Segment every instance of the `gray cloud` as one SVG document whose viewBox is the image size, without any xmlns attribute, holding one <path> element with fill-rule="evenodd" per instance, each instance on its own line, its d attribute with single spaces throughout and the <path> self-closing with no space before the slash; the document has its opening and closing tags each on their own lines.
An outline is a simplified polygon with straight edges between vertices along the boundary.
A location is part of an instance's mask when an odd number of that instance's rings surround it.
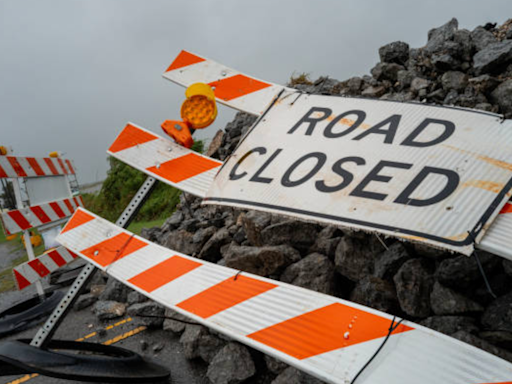
<svg viewBox="0 0 512 384">
<path fill-rule="evenodd" d="M 0 144 L 13 146 L 18 155 L 42 156 L 53 150 L 61 150 L 76 161 L 81 183 L 103 178 L 107 168 L 105 150 L 128 120 L 159 133 L 162 120 L 179 118 L 179 107 L 183 98 L 183 90 L 161 78 L 161 74 L 181 49 L 190 50 L 257 77 L 284 84 L 293 72 L 309 72 L 313 77 L 325 75 L 340 79 L 367 73 L 378 60 L 378 47 L 391 41 L 402 40 L 414 47 L 425 45 L 428 30 L 444 23 L 452 17 L 458 17 L 461 28 L 471 29 L 489 21 L 502 22 L 512 15 L 512 5 L 509 0 L 486 2 L 472 0 L 440 1 L 364 0 L 352 1 L 282 1 L 190 0 L 186 1 L 80 0 L 41 1 L 37 0 L 0 0 Z M 200 137 L 210 136 L 232 118 L 234 112 L 221 106 L 219 117 L 213 126 L 201 133 Z"/>
</svg>

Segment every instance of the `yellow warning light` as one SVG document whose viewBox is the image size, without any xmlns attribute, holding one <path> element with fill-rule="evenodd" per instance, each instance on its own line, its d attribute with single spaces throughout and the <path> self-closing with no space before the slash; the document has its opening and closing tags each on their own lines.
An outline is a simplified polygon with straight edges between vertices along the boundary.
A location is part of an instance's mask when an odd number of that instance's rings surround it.
<svg viewBox="0 0 512 384">
<path fill-rule="evenodd" d="M 58 151 L 54 151 L 49 153 L 49 157 L 53 158 L 57 158 L 60 157 L 59 153 Z"/>
<path fill-rule="evenodd" d="M 3 156 L 7 155 L 8 153 L 8 149 L 6 147 L 2 146 L 0 146 L 0 155 Z"/>
<path fill-rule="evenodd" d="M 217 115 L 217 110 L 214 91 L 209 85 L 202 83 L 195 83 L 187 88 L 185 94 L 187 98 L 183 103 L 181 107 L 181 116 L 184 122 L 192 128 L 197 129 L 205 128 L 213 123 Z"/>
</svg>

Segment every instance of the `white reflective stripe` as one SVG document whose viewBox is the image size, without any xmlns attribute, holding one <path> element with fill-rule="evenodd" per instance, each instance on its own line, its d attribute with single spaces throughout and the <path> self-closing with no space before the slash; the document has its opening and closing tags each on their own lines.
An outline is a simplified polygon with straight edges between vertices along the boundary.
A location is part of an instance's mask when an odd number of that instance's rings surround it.
<svg viewBox="0 0 512 384">
<path fill-rule="evenodd" d="M 221 271 L 213 265 L 205 263 L 201 266 L 174 280 L 153 291 L 152 294 L 158 301 L 167 303 L 167 305 L 173 306 L 229 278 L 234 276 L 238 271 L 226 268 Z"/>
<path fill-rule="evenodd" d="M 13 267 L 13 271 L 17 271 L 19 273 L 32 284 L 32 283 L 41 279 L 39 275 L 32 267 L 28 265 L 28 262 L 24 262 L 26 263 L 21 264 L 14 268 Z"/>
<path fill-rule="evenodd" d="M 6 156 L 0 156 L 0 165 L 7 175 L 7 177 L 18 177 L 18 176 L 14 169 L 9 161 L 8 161 Z"/>
<path fill-rule="evenodd" d="M 18 157 L 17 160 L 20 165 L 23 169 L 27 175 L 27 177 L 33 177 L 37 176 L 35 172 L 28 162 L 26 158 L 24 158 Z"/>
<path fill-rule="evenodd" d="M 4 229 L 10 234 L 16 233 L 21 231 L 22 230 L 18 225 L 10 216 L 6 214 L 2 214 L 1 216 L 0 214 L 4 227 Z"/>
<path fill-rule="evenodd" d="M 287 286 L 279 286 L 274 289 L 270 290 L 223 311 L 209 318 L 213 323 L 222 324 L 234 332 L 245 334 L 250 334 L 273 325 L 319 308 L 323 307 L 332 303 L 331 299 L 325 298 L 320 298 L 314 302 L 309 302 L 307 296 L 303 292 L 299 292 Z M 254 313 L 262 315 L 255 318 Z"/>
<path fill-rule="evenodd" d="M 120 278 L 120 279 L 127 280 L 152 267 L 168 259 L 174 255 L 173 251 L 165 248 L 152 248 L 150 253 L 146 248 L 148 247 L 144 247 L 120 259 L 108 268 Z M 62 236 L 66 236 L 65 232 Z"/>
<path fill-rule="evenodd" d="M 58 269 L 60 267 L 46 254 L 44 254 L 36 258 L 51 272 Z"/>
<path fill-rule="evenodd" d="M 287 284 L 244 273 L 239 278 L 259 284 L 269 283 L 278 287 L 263 292 L 244 296 L 248 292 L 244 287 L 239 290 L 233 285 L 233 298 L 242 295 L 242 299 L 231 303 L 229 297 L 212 301 L 208 295 L 217 294 L 216 290 L 208 291 L 220 282 L 227 283 L 227 279 L 234 276 L 235 270 L 192 258 L 134 236 L 135 239 L 147 245 L 106 267 L 99 267 L 110 275 L 154 300 L 230 337 L 282 360 L 329 383 L 349 383 L 382 343 L 386 334 L 381 332 L 376 338 L 366 336 L 379 321 L 387 328 L 392 319 L 390 315 L 336 298 Z M 393 334 L 383 350 L 365 372 L 360 382 L 367 384 L 385 383 L 402 384 L 430 384 L 434 382 L 456 384 L 472 384 L 504 382 L 512 377 L 512 364 L 476 348 L 421 326 L 404 321 L 403 326 L 412 327 L 409 331 Z M 290 328 L 282 339 L 285 343 L 292 342 L 291 348 L 297 348 L 294 340 L 289 338 L 296 332 L 303 332 L 297 335 L 299 339 L 315 340 L 315 332 L 319 332 L 321 339 L 323 330 L 318 328 L 325 321 L 347 328 L 348 333 L 342 335 L 348 344 L 344 347 L 327 347 L 324 352 L 312 352 L 309 345 L 298 352 L 306 354 L 303 358 L 294 358 L 294 353 L 272 347 L 273 340 L 263 342 L 251 333 L 264 330 L 268 332 L 269 326 L 283 325 L 283 320 L 294 319 L 296 314 L 310 315 L 312 309 L 324 309 L 337 305 L 343 311 L 335 318 L 325 318 L 319 323 L 314 320 L 306 326 Z M 139 275 L 144 259 L 151 260 L 152 253 L 158 255 L 147 269 L 166 259 L 166 255 L 174 255 L 203 264 L 182 274 L 149 293 L 133 283 L 129 283 L 126 277 Z M 62 244 L 94 264 L 93 258 L 86 257 L 81 251 L 90 247 L 91 242 L 83 240 L 93 238 L 97 243 L 110 239 L 113 233 L 128 232 L 87 212 L 87 216 L 96 217 L 83 225 L 73 225 L 57 238 Z M 200 316 L 193 313 L 204 305 L 208 308 L 212 302 L 214 306 L 220 303 L 219 311 Z M 233 326 L 238 315 L 240 322 L 256 323 L 250 327 L 245 325 Z M 193 296 L 194 307 L 189 307 L 182 301 Z M 350 340 L 361 340 L 360 344 L 350 344 Z M 145 276 L 151 284 L 152 274 Z M 82 218 L 86 211 L 80 208 Z M 339 339 L 340 335 L 336 334 L 332 336 Z M 207 300 L 206 305 L 200 300 Z M 319 345 L 324 348 L 323 341 Z"/>
<path fill-rule="evenodd" d="M 68 250 L 63 247 L 60 247 L 56 250 L 62 258 L 68 263 L 69 263 L 75 259 L 70 253 Z"/>
<path fill-rule="evenodd" d="M 42 170 L 45 174 L 46 175 L 51 175 L 53 174 L 50 169 L 50 168 L 44 160 L 40 161 L 39 160 L 40 159 L 35 159 L 39 161 L 38 162 L 38 163 Z"/>
<path fill-rule="evenodd" d="M 206 60 L 200 62 L 178 68 L 164 73 L 163 77 L 176 83 L 182 86 L 187 87 L 195 83 L 200 82 L 209 84 L 215 82 L 229 80 L 238 75 L 267 84 L 265 88 L 253 91 L 248 90 L 246 94 L 227 100 L 217 97 L 216 101 L 235 109 L 255 115 L 261 115 L 279 92 L 284 89 L 292 90 L 291 89 L 247 75 L 209 59 L 193 54 L 193 55 Z M 246 90 L 241 88 L 242 93 Z"/>
</svg>

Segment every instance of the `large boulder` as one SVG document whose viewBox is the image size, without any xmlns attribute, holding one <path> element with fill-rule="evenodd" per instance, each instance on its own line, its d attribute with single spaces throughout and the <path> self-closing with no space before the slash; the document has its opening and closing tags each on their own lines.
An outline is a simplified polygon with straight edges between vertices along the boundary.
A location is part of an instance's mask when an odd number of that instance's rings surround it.
<svg viewBox="0 0 512 384">
<path fill-rule="evenodd" d="M 250 211 L 242 216 L 242 225 L 244 229 L 246 237 L 252 245 L 258 246 L 262 246 L 263 244 L 261 236 L 261 231 L 270 224 L 271 219 L 271 215 L 268 213 L 256 211 Z"/>
<path fill-rule="evenodd" d="M 422 259 L 411 259 L 404 263 L 393 278 L 396 286 L 397 294 L 400 306 L 404 312 L 413 317 L 427 317 L 431 312 L 430 295 L 434 282 L 433 275 Z"/>
<path fill-rule="evenodd" d="M 506 66 L 512 61 L 512 40 L 505 40 L 505 41 L 494 43 L 487 46 L 476 53 L 473 58 L 473 66 L 476 73 L 480 74 L 498 71 Z"/>
<path fill-rule="evenodd" d="M 491 99 L 494 103 L 498 104 L 501 109 L 501 112 L 508 115 L 512 114 L 512 79 L 508 79 L 502 83 L 496 88 L 494 90 L 491 94 Z"/>
<path fill-rule="evenodd" d="M 256 372 L 256 368 L 248 349 L 240 344 L 232 342 L 223 347 L 215 356 L 208 367 L 207 376 L 210 381 L 214 384 L 237 384 L 242 382 L 253 376 Z"/>
<path fill-rule="evenodd" d="M 366 276 L 357 283 L 351 294 L 350 299 L 352 301 L 385 312 L 395 313 L 399 310 L 399 305 L 395 289 L 392 283 L 373 276 Z"/>
<path fill-rule="evenodd" d="M 486 330 L 501 331 L 505 331 L 512 332 L 512 293 L 507 294 L 507 295 L 500 297 L 490 304 L 486 309 L 482 316 L 481 321 L 482 324 Z"/>
<path fill-rule="evenodd" d="M 300 260 L 300 255 L 298 251 L 287 245 L 255 247 L 243 246 L 239 246 L 235 244 L 231 244 L 224 254 L 224 260 L 226 266 L 262 276 L 267 276 L 281 273 L 287 266 Z"/>
<path fill-rule="evenodd" d="M 319 292 L 332 295 L 335 294 L 336 282 L 333 262 L 324 255 L 318 253 L 314 253 L 307 256 L 301 260 L 287 267 L 280 278 L 284 282 L 289 283 Z"/>
<path fill-rule="evenodd" d="M 483 308 L 480 304 L 461 294 L 449 288 L 445 287 L 437 281 L 434 285 L 430 298 L 432 310 L 437 315 L 454 315 L 483 312 Z"/>
<path fill-rule="evenodd" d="M 377 239 L 373 236 L 366 236 L 359 238 L 352 236 L 343 236 L 336 249 L 335 256 L 335 263 L 336 271 L 350 280 L 356 282 L 364 277 L 373 273 L 375 259 L 381 252 L 383 247 Z"/>
<path fill-rule="evenodd" d="M 403 65 L 406 63 L 409 58 L 409 45 L 406 43 L 401 41 L 397 41 L 385 45 L 379 48 L 379 54 L 381 62 L 391 63 L 395 63 Z"/>
<path fill-rule="evenodd" d="M 267 226 L 261 233 L 262 242 L 266 245 L 277 245 L 286 244 L 300 250 L 307 250 L 315 242 L 318 231 L 318 225 L 312 223 L 295 220 L 289 220 Z"/>
<path fill-rule="evenodd" d="M 164 321 L 165 308 L 153 301 L 147 301 L 149 302 L 137 303 L 132 305 L 127 309 L 127 313 L 131 316 L 138 316 L 141 322 L 148 327 L 155 328 L 160 328 Z"/>
</svg>

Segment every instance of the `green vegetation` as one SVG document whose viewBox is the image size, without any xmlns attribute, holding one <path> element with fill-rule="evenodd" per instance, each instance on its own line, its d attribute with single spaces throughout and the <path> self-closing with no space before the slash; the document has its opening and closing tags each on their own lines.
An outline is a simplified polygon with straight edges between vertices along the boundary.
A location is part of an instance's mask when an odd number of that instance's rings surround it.
<svg viewBox="0 0 512 384">
<path fill-rule="evenodd" d="M 289 86 L 293 87 L 300 84 L 311 85 L 313 84 L 311 80 L 310 79 L 310 75 L 309 73 L 305 73 L 295 74 L 295 71 L 290 78 L 289 82 Z"/>
<path fill-rule="evenodd" d="M 15 283 L 12 268 L 22 263 L 27 261 L 28 259 L 26 255 L 24 255 L 12 261 L 11 266 L 8 268 L 0 272 L 0 293 L 8 291 L 15 289 Z"/>
<path fill-rule="evenodd" d="M 107 177 L 103 184 L 101 191 L 97 194 L 84 194 L 83 197 L 86 208 L 106 219 L 113 222 L 117 219 L 143 183 L 147 176 L 143 173 L 127 165 L 112 157 L 109 157 L 110 169 Z M 181 191 L 163 183 L 159 183 L 141 209 L 134 220 L 135 228 L 139 228 L 143 223 L 147 227 L 161 225 L 165 219 L 171 215 L 179 201 Z M 204 143 L 201 141 L 196 141 L 192 149 L 198 152 L 203 152 Z"/>
<path fill-rule="evenodd" d="M 167 217 L 163 217 L 155 220 L 149 221 L 145 221 L 133 222 L 129 225 L 128 230 L 133 233 L 140 235 L 141 232 L 143 228 L 146 228 L 161 227 L 165 221 L 166 221 Z"/>
</svg>

